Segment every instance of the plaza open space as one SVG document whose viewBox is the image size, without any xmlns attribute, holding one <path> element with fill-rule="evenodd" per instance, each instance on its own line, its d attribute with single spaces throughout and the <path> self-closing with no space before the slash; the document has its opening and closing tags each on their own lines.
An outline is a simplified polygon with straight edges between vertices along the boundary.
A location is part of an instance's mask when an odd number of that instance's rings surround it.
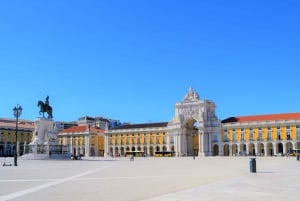
<svg viewBox="0 0 300 201">
<path fill-rule="evenodd" d="M 116 201 L 161 200 L 166 201 L 195 200 L 298 200 L 300 196 L 300 170 L 300 162 L 294 157 L 256 157 L 256 163 L 257 173 L 250 173 L 249 157 L 202 157 L 160 158 L 135 158 L 134 162 L 127 158 L 91 158 L 79 160 L 64 159 L 34 160 L 18 159 L 18 166 L 2 166 L 0 173 L 0 200 L 40 200 L 44 201 L 65 200 L 79 201 L 83 200 Z M 13 158 L 6 158 L 5 164 L 13 163 Z M 2 164 L 5 158 L 0 158 Z"/>
</svg>

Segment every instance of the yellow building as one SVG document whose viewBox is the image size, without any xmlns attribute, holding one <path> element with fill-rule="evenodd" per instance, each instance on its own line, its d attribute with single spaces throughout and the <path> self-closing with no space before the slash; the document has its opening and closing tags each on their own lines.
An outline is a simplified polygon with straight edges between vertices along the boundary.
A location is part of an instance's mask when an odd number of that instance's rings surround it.
<svg viewBox="0 0 300 201">
<path fill-rule="evenodd" d="M 175 104 L 174 117 L 168 122 L 137 124 L 125 125 L 115 129 L 109 130 L 105 132 L 105 154 L 113 156 L 124 156 L 130 154 L 135 154 L 151 156 L 205 156 L 212 156 L 212 143 L 220 144 L 221 124 L 215 113 L 215 103 L 206 99 L 201 99 L 198 93 L 191 87 L 190 87 L 181 102 Z"/>
<path fill-rule="evenodd" d="M 300 113 L 287 113 L 285 114 L 275 114 L 261 115 L 247 116 L 231 117 L 222 121 L 221 135 L 223 152 L 225 156 L 238 155 L 253 155 L 264 156 L 283 155 L 287 154 L 293 150 L 300 149 Z M 214 150 L 219 148 L 213 145 Z"/>
<path fill-rule="evenodd" d="M 104 154 L 104 130 L 93 127 L 89 125 L 82 125 L 80 126 L 74 126 L 63 130 L 59 132 L 58 140 L 58 144 L 61 145 L 69 145 L 70 147 L 71 153 L 75 156 L 80 156 L 78 155 L 87 156 L 103 156 Z"/>
<path fill-rule="evenodd" d="M 14 155 L 15 145 L 16 120 L 15 119 L 11 119 L 1 118 L 0 121 L 0 157 L 10 157 Z M 17 151 L 18 155 L 22 155 L 26 153 L 28 153 L 29 149 L 29 146 L 28 146 L 31 141 L 34 128 L 34 126 L 32 122 L 25 120 L 19 120 L 18 125 L 17 146 Z"/>
<path fill-rule="evenodd" d="M 173 149 L 169 145 L 169 137 L 167 132 L 167 128 L 168 122 L 160 122 L 156 123 L 134 124 L 126 125 L 113 129 L 105 131 L 105 151 L 106 155 L 113 156 L 124 156 L 128 155 L 143 156 L 144 154 L 148 156 L 154 156 L 156 152 L 163 154 L 163 152 L 169 155 L 174 150 L 174 146 Z"/>
</svg>

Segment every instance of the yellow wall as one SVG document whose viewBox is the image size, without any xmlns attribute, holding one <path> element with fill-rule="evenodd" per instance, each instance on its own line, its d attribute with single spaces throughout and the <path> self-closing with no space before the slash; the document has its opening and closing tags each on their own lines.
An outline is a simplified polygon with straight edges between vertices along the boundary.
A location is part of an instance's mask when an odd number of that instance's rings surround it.
<svg viewBox="0 0 300 201">
<path fill-rule="evenodd" d="M 296 130 L 296 125 L 291 125 L 290 130 L 291 128 L 291 136 L 290 134 L 291 139 L 295 140 L 296 138 L 297 140 L 297 137 L 296 133 L 297 135 Z"/>
<path fill-rule="evenodd" d="M 241 141 L 241 130 L 242 129 L 238 128 L 236 130 L 236 139 L 237 141 Z"/>
<path fill-rule="evenodd" d="M 6 143 L 14 143 L 15 141 L 15 131 L 0 130 L 0 134 L 1 136 L 3 132 L 3 142 Z M 26 132 L 18 131 L 18 142 L 21 143 L 30 143 L 31 141 L 32 136 L 32 132 Z M 9 142 L 8 138 L 8 133 L 10 133 L 11 139 Z M 23 141 L 21 138 L 21 133 L 23 133 Z"/>
<path fill-rule="evenodd" d="M 98 144 L 98 148 L 97 146 L 98 150 L 104 150 L 104 136 L 100 135 L 102 136 L 98 136 L 97 138 Z"/>
<path fill-rule="evenodd" d="M 137 133 L 133 132 L 127 133 L 123 133 L 121 137 L 121 134 L 114 133 L 113 133 L 109 135 L 109 139 L 112 139 L 110 145 L 123 145 L 142 144 L 164 144 L 164 136 L 165 138 L 165 144 L 167 141 L 168 135 L 162 131 L 157 131 L 159 132 L 152 133 L 148 132 L 144 133 Z M 123 139 L 123 144 L 121 143 L 121 139 Z M 137 140 L 140 139 L 140 141 Z"/>
<path fill-rule="evenodd" d="M 198 150 L 199 148 L 199 140 L 198 135 L 194 135 L 193 138 L 193 148 L 194 150 Z"/>
<path fill-rule="evenodd" d="M 228 140 L 231 141 L 233 140 L 233 129 L 235 129 L 236 139 L 238 142 L 241 140 L 241 128 L 244 128 L 244 139 L 245 141 L 249 141 L 250 139 L 250 128 L 248 127 L 243 127 L 239 128 L 227 128 Z M 281 125 L 280 128 L 281 136 L 281 140 L 287 140 L 287 129 L 286 125 Z M 290 140 L 295 140 L 297 135 L 296 125 L 291 125 L 290 128 Z M 268 136 L 268 126 L 263 126 L 262 128 L 261 126 L 262 140 L 267 140 Z M 277 126 L 271 126 L 271 140 L 277 140 Z M 259 127 L 252 127 L 253 139 L 254 140 L 258 140 L 259 138 Z M 223 129 L 222 127 L 221 132 L 222 141 L 224 141 L 225 137 L 224 127 Z"/>
</svg>

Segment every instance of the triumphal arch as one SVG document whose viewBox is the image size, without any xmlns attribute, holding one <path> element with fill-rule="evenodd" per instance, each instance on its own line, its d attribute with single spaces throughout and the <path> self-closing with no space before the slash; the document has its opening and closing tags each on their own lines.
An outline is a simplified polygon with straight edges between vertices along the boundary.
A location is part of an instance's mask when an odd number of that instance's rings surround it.
<svg viewBox="0 0 300 201">
<path fill-rule="evenodd" d="M 174 117 L 168 124 L 168 128 L 167 128 L 170 140 L 170 144 L 172 148 L 177 156 L 209 156 L 214 155 L 214 152 L 218 152 L 218 155 L 223 155 L 223 150 L 214 150 L 213 147 L 219 147 L 222 149 L 220 136 L 221 126 L 221 122 L 217 117 L 215 113 L 215 103 L 209 100 L 204 100 L 200 99 L 199 95 L 191 86 L 183 99 L 183 101 L 175 104 L 175 113 Z M 213 146 L 217 144 L 218 146 Z"/>
</svg>

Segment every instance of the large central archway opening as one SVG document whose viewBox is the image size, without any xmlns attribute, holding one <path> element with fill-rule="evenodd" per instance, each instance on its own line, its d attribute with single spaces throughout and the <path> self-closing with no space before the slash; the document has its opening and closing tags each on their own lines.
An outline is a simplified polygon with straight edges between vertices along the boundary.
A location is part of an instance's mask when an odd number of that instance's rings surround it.
<svg viewBox="0 0 300 201">
<path fill-rule="evenodd" d="M 197 152 L 198 154 L 199 148 L 199 144 L 198 131 L 198 127 L 199 123 L 193 118 L 188 118 L 184 123 L 183 136 L 185 144 L 184 145 L 185 149 L 184 151 L 187 156 L 195 156 Z"/>
</svg>

